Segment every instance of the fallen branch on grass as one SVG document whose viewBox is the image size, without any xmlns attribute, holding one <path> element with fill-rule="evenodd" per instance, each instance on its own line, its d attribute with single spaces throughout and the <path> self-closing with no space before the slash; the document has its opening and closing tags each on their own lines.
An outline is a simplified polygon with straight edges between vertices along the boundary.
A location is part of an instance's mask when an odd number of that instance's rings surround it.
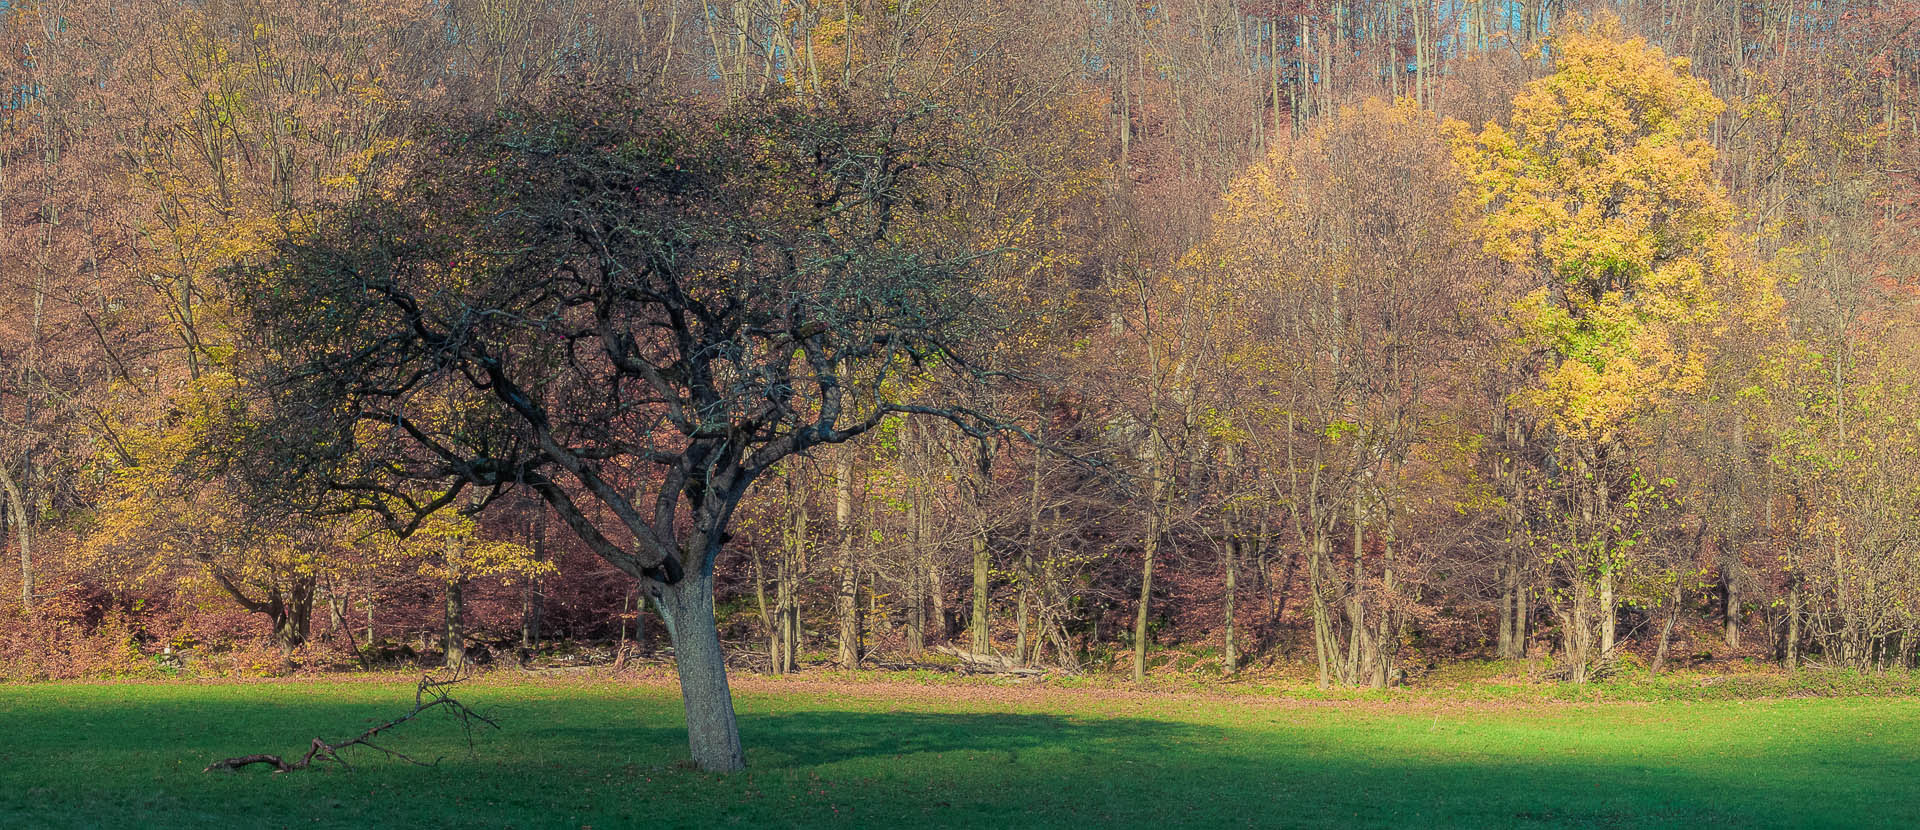
<svg viewBox="0 0 1920 830">
<path fill-rule="evenodd" d="M 994 674 L 1030 677 L 1040 677 L 1046 674 L 1046 670 L 1020 665 L 1015 659 L 996 654 L 986 654 L 968 651 L 949 645 L 938 645 L 931 648 L 934 652 L 954 657 L 959 660 L 962 672 L 972 674 Z"/>
<path fill-rule="evenodd" d="M 440 709 L 462 723 L 471 750 L 473 728 L 476 723 L 498 729 L 497 722 L 472 710 L 450 694 L 450 688 L 466 679 L 457 673 L 443 680 L 429 675 L 422 677 L 416 689 L 415 705 L 412 710 L 399 717 L 370 728 L 353 738 L 331 743 L 319 737 L 314 738 L 305 755 L 291 762 L 278 755 L 266 754 L 245 755 L 216 761 L 206 767 L 202 772 L 225 771 L 232 772 L 254 764 L 263 764 L 274 768 L 276 774 L 305 769 L 320 760 L 329 760 L 351 769 L 339 752 L 357 746 L 375 750 L 389 757 L 420 766 L 436 766 L 440 759 L 427 763 L 373 742 L 374 738 L 384 732 L 408 722 L 430 710 Z"/>
</svg>

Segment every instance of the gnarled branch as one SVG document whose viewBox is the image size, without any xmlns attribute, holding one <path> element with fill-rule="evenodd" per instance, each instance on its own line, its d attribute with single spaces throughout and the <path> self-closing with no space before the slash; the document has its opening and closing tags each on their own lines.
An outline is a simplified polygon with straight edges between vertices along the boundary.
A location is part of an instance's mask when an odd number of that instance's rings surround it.
<svg viewBox="0 0 1920 830">
<path fill-rule="evenodd" d="M 334 743 L 315 736 L 306 753 L 296 761 L 287 761 L 282 756 L 270 754 L 253 754 L 217 760 L 207 766 L 202 772 L 234 771 L 256 764 L 263 764 L 275 768 L 275 774 L 307 769 L 318 760 L 329 760 L 351 769 L 339 752 L 357 746 L 373 749 L 389 757 L 419 766 L 436 766 L 441 759 L 427 763 L 373 742 L 378 735 L 412 720 L 429 710 L 442 709 L 460 722 L 472 748 L 472 731 L 476 723 L 498 729 L 498 722 L 475 711 L 450 695 L 450 688 L 468 678 L 457 673 L 443 680 L 430 675 L 423 676 L 416 687 L 415 706 L 405 714 L 370 728 L 350 739 Z"/>
</svg>

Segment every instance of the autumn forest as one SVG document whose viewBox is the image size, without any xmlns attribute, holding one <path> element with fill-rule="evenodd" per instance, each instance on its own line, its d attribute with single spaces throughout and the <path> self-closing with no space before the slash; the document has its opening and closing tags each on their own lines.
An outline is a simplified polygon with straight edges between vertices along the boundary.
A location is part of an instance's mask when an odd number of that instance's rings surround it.
<svg viewBox="0 0 1920 830">
<path fill-rule="evenodd" d="M 1793 670 L 1905 671 L 1920 663 L 1920 10 L 1913 0 L 516 0 L 0 0 L 0 680 L 318 674 L 415 667 L 657 664 L 675 669 L 695 764 L 723 772 L 744 764 L 728 676 L 869 670 L 1111 678 L 1116 683 L 1257 677 L 1321 688 L 1412 688 L 1451 664 L 1492 661 L 1552 684 L 1734 661 Z"/>
</svg>

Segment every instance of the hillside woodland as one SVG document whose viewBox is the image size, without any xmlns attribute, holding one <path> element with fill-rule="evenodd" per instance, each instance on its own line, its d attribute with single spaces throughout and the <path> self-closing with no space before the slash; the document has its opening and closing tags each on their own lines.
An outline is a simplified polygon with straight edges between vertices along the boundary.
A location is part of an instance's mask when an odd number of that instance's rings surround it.
<svg viewBox="0 0 1920 830">
<path fill-rule="evenodd" d="M 494 661 L 545 664 L 673 655 L 703 767 L 738 766 L 725 672 L 938 664 L 1120 675 L 1278 673 L 1328 687 L 1409 685 L 1447 661 L 1514 657 L 1575 683 L 1616 669 L 1738 657 L 1860 670 L 1913 667 L 1920 642 L 1920 3 L 1680 0 L 1030 0 L 483 0 L 370 4 L 331 0 L 17 0 L 0 7 L 0 677 L 20 679 L 191 671 L 235 673 Z"/>
</svg>

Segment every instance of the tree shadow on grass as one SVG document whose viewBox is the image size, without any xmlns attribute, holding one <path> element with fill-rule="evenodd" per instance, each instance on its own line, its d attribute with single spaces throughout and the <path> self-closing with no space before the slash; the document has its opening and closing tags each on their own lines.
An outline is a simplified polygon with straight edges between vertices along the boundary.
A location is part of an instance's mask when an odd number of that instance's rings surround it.
<svg viewBox="0 0 1920 830">
<path fill-rule="evenodd" d="M 854 760 L 963 752 L 1017 758 L 1023 755 L 1063 749 L 1133 753 L 1180 745 L 1211 744 L 1226 740 L 1229 733 L 1218 728 L 1184 723 L 1130 718 L 1089 718 L 1038 713 L 816 712 L 748 716 L 742 719 L 743 740 L 789 766 L 819 766 Z"/>
<path fill-rule="evenodd" d="M 1548 730 L 1535 745 L 1476 746 L 1473 742 L 1425 743 L 1416 736 L 1402 750 L 1380 749 L 1381 735 L 1354 734 L 1345 742 L 1339 724 L 1268 725 L 1252 730 L 1156 719 L 1019 713 L 801 712 L 756 716 L 742 722 L 758 772 L 804 774 L 811 780 L 846 783 L 834 814 L 794 813 L 795 823 L 829 825 L 852 816 L 865 823 L 933 826 L 1584 827 L 1920 827 L 1920 790 L 1902 747 L 1885 741 L 1865 746 L 1806 745 L 1787 751 L 1733 754 L 1716 760 L 1655 752 L 1641 756 L 1630 742 L 1607 756 L 1556 744 Z"/>
</svg>

